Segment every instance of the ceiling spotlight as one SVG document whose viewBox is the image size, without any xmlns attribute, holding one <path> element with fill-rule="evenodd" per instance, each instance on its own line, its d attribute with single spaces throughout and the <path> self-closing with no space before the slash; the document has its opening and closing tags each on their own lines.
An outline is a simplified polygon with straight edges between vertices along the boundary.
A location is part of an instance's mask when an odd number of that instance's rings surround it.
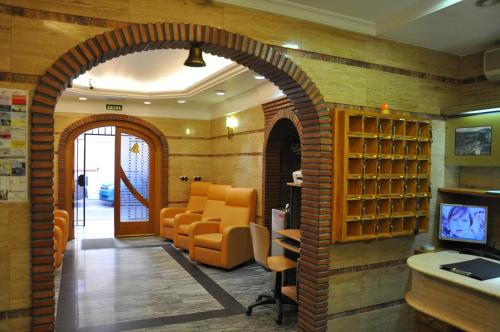
<svg viewBox="0 0 500 332">
<path fill-rule="evenodd" d="M 94 89 L 94 88 L 91 82 L 91 79 L 89 79 L 89 86 L 88 86 L 90 90 Z"/>
<path fill-rule="evenodd" d="M 500 0 L 477 0 L 475 4 L 479 7 L 489 7 L 497 4 L 500 3 Z"/>
<path fill-rule="evenodd" d="M 150 105 L 151 103 L 151 101 L 144 101 L 145 106 L 146 105 Z"/>
<path fill-rule="evenodd" d="M 225 91 L 223 90 L 217 90 L 216 93 L 216 95 L 222 96 L 225 95 Z"/>
<path fill-rule="evenodd" d="M 255 75 L 254 74 L 254 78 L 257 80 L 263 80 L 266 78 L 262 75 L 257 75 L 259 74 Z"/>
<path fill-rule="evenodd" d="M 192 67 L 205 67 L 206 65 L 205 61 L 203 60 L 202 53 L 201 44 L 199 43 L 193 42 L 195 43 L 192 43 L 190 48 L 188 57 L 184 63 L 185 66 Z"/>
<path fill-rule="evenodd" d="M 79 97 L 78 99 L 82 101 L 86 101 L 88 99 L 85 97 Z"/>
<path fill-rule="evenodd" d="M 181 104 L 185 104 L 186 102 L 186 100 L 177 100 L 177 103 Z"/>
</svg>

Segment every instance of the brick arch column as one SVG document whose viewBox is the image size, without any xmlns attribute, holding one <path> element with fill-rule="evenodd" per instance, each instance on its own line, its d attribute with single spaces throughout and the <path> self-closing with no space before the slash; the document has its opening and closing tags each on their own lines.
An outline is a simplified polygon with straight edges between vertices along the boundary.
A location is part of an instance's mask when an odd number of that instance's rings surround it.
<svg viewBox="0 0 500 332">
<path fill-rule="evenodd" d="M 67 176 L 66 160 L 67 156 L 66 152 L 68 144 L 72 144 L 78 135 L 90 129 L 106 126 L 125 126 L 129 124 L 137 127 L 158 141 L 159 146 L 153 148 L 160 153 L 160 165 L 159 169 L 160 179 L 160 197 L 161 195 L 160 205 L 164 207 L 168 205 L 168 144 L 166 136 L 156 127 L 150 123 L 139 118 L 127 115 L 117 114 L 101 114 L 89 116 L 74 122 L 64 129 L 60 136 L 58 148 L 57 161 L 58 165 L 57 202 L 56 204 L 59 208 L 68 210 L 70 203 L 66 201 L 66 197 L 65 193 L 67 189 L 65 181 Z"/>
<path fill-rule="evenodd" d="M 293 105 L 302 128 L 302 165 L 303 175 L 301 220 L 302 240 L 300 283 L 298 331 L 325 331 L 327 322 L 328 284 L 328 260 L 330 241 L 332 174 L 332 132 L 330 115 L 319 90 L 303 70 L 292 61 L 287 55 L 276 50 L 271 46 L 239 34 L 203 25 L 176 23 L 156 23 L 152 24 L 133 24 L 103 33 L 90 38 L 67 51 L 42 75 L 36 88 L 31 108 L 31 178 L 32 312 L 32 329 L 38 331 L 54 329 L 54 282 L 52 262 L 53 192 L 54 122 L 53 112 L 59 96 L 75 77 L 105 61 L 126 54 L 154 49 L 180 48 L 187 49 L 192 42 L 201 42 L 203 51 L 230 59 L 266 77 L 284 92 Z"/>
</svg>

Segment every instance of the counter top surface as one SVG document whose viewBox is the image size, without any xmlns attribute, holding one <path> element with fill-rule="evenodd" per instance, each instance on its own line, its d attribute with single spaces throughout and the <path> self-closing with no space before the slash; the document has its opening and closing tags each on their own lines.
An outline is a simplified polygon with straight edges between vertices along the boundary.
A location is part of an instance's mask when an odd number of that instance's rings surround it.
<svg viewBox="0 0 500 332">
<path fill-rule="evenodd" d="M 418 271 L 424 274 L 428 275 L 480 292 L 488 294 L 500 299 L 500 277 L 482 281 L 461 275 L 441 269 L 440 268 L 441 265 L 456 263 L 479 258 L 485 259 L 491 261 L 500 265 L 500 261 L 490 259 L 471 255 L 461 254 L 455 251 L 443 251 L 435 253 L 428 253 L 415 255 L 408 258 L 407 263 L 411 269 Z"/>
</svg>

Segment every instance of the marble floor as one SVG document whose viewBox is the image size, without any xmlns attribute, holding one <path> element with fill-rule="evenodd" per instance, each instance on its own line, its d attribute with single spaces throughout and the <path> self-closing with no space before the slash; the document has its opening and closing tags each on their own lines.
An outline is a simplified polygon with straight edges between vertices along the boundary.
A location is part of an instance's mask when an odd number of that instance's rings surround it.
<svg viewBox="0 0 500 332">
<path fill-rule="evenodd" d="M 60 280 L 56 324 L 56 331 L 244 331 L 254 329 L 261 331 L 295 331 L 297 319 L 296 306 L 286 305 L 283 325 L 277 326 L 274 321 L 277 311 L 274 306 L 263 306 L 254 309 L 253 316 L 247 317 L 244 309 L 255 300 L 256 295 L 271 292 L 271 273 L 264 270 L 254 262 L 230 271 L 226 271 L 192 262 L 186 254 L 178 250 L 171 244 L 157 237 L 121 239 L 109 238 L 94 239 L 80 238 L 71 242 L 65 254 L 62 268 L 55 278 Z"/>
</svg>

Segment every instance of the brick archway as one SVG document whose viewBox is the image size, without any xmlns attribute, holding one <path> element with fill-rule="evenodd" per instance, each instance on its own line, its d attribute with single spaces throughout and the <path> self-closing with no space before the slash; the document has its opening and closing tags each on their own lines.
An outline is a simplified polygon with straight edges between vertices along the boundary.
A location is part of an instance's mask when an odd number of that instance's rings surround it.
<svg viewBox="0 0 500 332">
<path fill-rule="evenodd" d="M 265 130 L 262 181 L 263 195 L 263 215 L 264 223 L 268 228 L 271 224 L 271 209 L 284 206 L 283 197 L 283 168 L 281 164 L 283 158 L 287 159 L 294 156 L 284 156 L 285 152 L 282 145 L 291 132 L 295 132 L 303 145 L 303 130 L 298 116 L 295 114 L 293 104 L 285 98 L 284 99 L 263 105 L 265 116 Z M 298 169 L 289 169 L 284 171 L 291 178 L 291 172 Z M 300 160 L 301 165 L 303 160 Z"/>
<path fill-rule="evenodd" d="M 58 98 L 75 77 L 101 63 L 118 56 L 151 49 L 188 48 L 191 42 L 201 42 L 203 51 L 230 59 L 264 76 L 280 88 L 287 96 L 293 105 L 302 128 L 302 169 L 304 177 L 302 192 L 301 226 L 302 234 L 301 269 L 298 277 L 301 285 L 298 329 L 302 331 L 322 331 L 326 329 L 328 297 L 328 260 L 330 241 L 332 175 L 332 132 L 330 115 L 320 92 L 308 76 L 284 54 L 265 44 L 239 34 L 207 26 L 175 23 L 156 23 L 152 24 L 133 24 L 98 35 L 79 44 L 62 55 L 42 76 L 36 88 L 31 109 L 31 209 L 32 231 L 31 235 L 32 253 L 32 327 L 34 331 L 50 330 L 54 328 L 54 280 L 52 262 L 53 188 L 54 124 L 53 112 Z"/>
<path fill-rule="evenodd" d="M 72 144 L 78 135 L 90 129 L 107 126 L 113 126 L 130 127 L 144 133 L 152 138 L 158 146 L 152 147 L 160 154 L 160 158 L 157 168 L 157 172 L 160 180 L 159 189 L 161 199 L 158 202 L 160 206 L 168 206 L 168 144 L 166 136 L 157 128 L 150 123 L 141 119 L 132 116 L 117 114 L 100 114 L 98 115 L 92 115 L 79 120 L 66 127 L 60 136 L 57 158 L 58 167 L 57 200 L 56 204 L 59 208 L 71 211 L 71 206 L 72 200 L 67 197 L 68 188 L 67 175 L 71 176 L 68 172 L 66 165 L 69 155 L 68 144 Z M 70 235 L 74 234 L 71 229 Z"/>
</svg>

